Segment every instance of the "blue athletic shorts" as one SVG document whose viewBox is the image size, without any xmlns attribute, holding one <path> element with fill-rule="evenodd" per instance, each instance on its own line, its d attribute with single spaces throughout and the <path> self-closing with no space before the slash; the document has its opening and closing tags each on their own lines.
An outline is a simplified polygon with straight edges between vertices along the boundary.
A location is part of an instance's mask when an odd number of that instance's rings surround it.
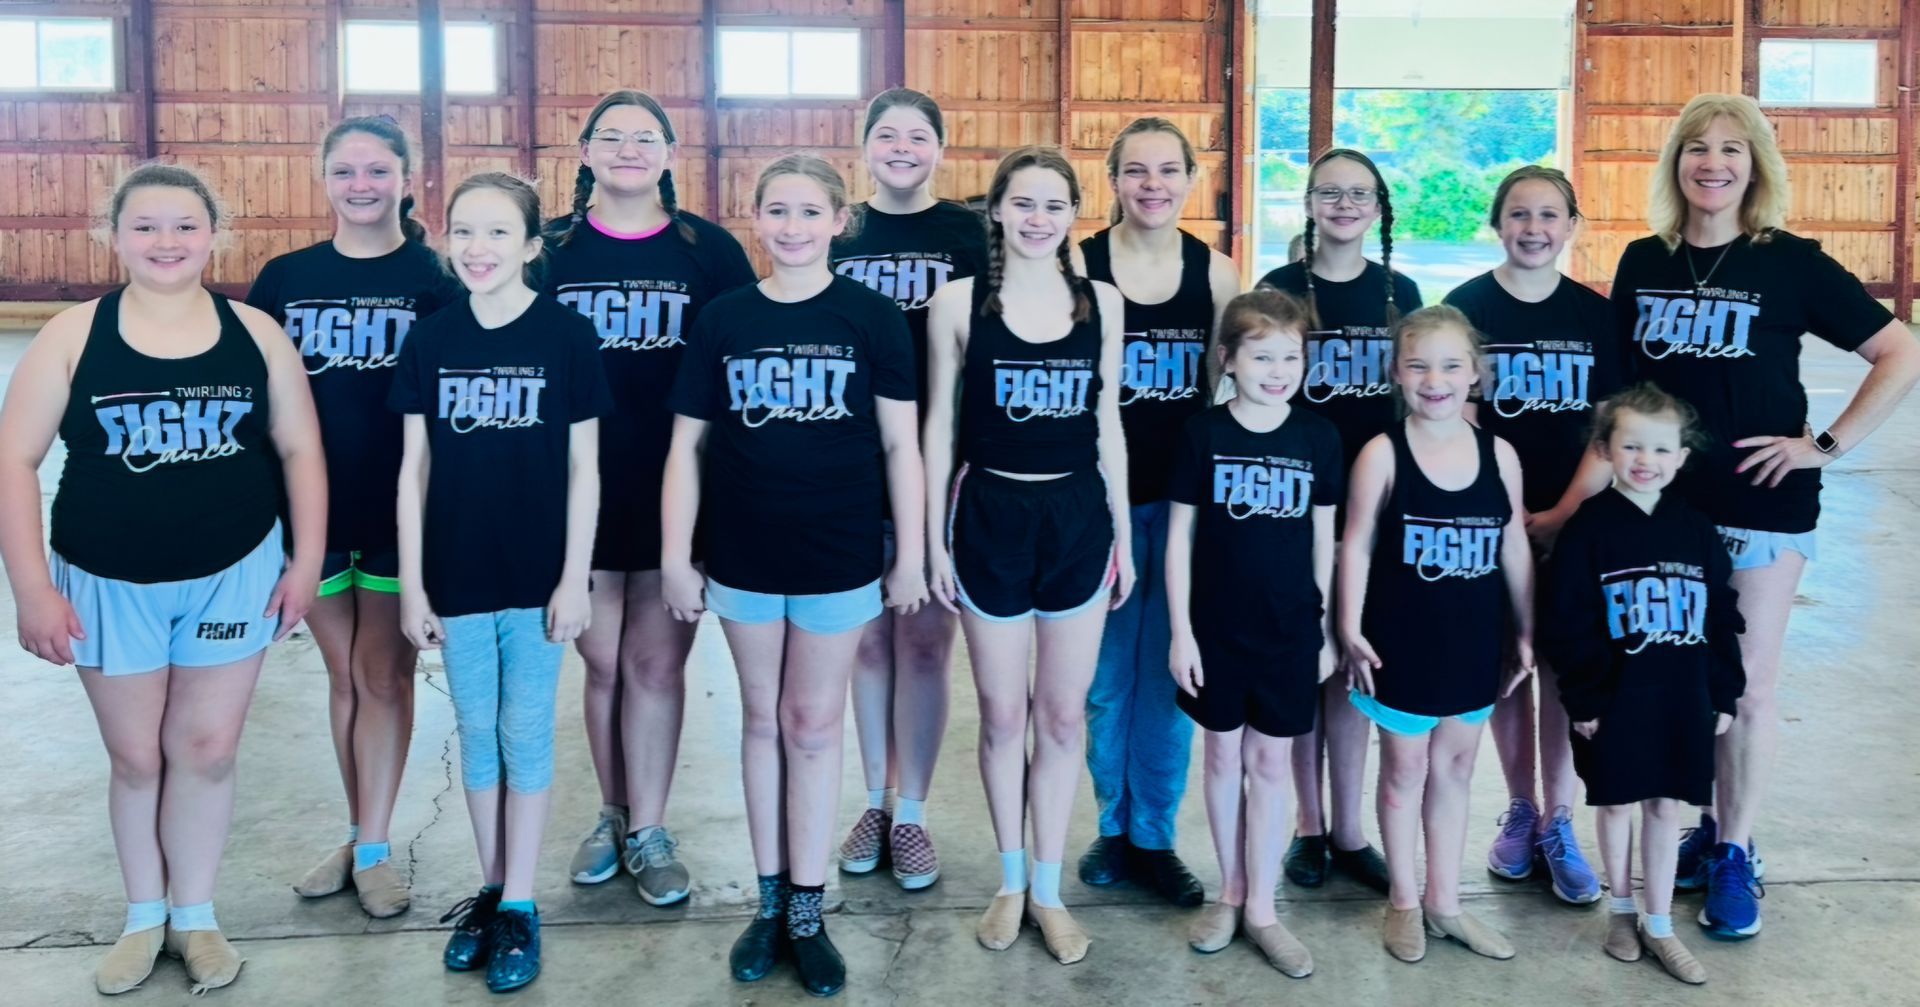
<svg viewBox="0 0 1920 1007">
<path fill-rule="evenodd" d="M 253 656 L 267 647 L 279 626 L 279 618 L 262 616 L 285 565 L 281 528 L 277 522 L 254 551 L 219 573 L 191 580 L 142 584 L 95 576 L 75 566 L 57 553 L 51 557 L 53 583 L 73 606 L 88 637 L 71 641 L 77 667 L 94 668 L 109 676 L 145 673 L 173 667 L 207 667 L 227 664 Z"/>
<path fill-rule="evenodd" d="M 880 615 L 883 609 L 881 582 L 876 580 L 862 587 L 836 593 L 809 595 L 778 595 L 729 588 L 708 577 L 706 584 L 706 606 L 721 618 L 748 625 L 769 623 L 785 619 L 798 628 L 817 635 L 832 635 L 856 629 Z"/>
<path fill-rule="evenodd" d="M 1379 727 L 1396 735 L 1415 737 L 1427 734 L 1437 728 L 1443 719 L 1456 719 L 1468 725 L 1477 725 L 1489 720 L 1495 708 L 1491 705 L 1448 718 L 1444 718 L 1408 713 L 1385 706 L 1372 696 L 1355 691 L 1349 691 L 1350 702 Z"/>
<path fill-rule="evenodd" d="M 1817 559 L 1816 532 L 1786 533 L 1719 526 L 1717 530 L 1732 559 L 1732 570 L 1742 570 L 1764 568 L 1778 561 L 1782 553 L 1789 550 L 1801 553 L 1809 562 Z"/>
</svg>

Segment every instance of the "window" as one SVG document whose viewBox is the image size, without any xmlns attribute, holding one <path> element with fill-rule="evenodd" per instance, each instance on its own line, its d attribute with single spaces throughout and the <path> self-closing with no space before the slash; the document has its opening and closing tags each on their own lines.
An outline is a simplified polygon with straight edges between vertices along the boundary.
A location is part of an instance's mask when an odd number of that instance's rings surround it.
<svg viewBox="0 0 1920 1007">
<path fill-rule="evenodd" d="M 1878 43 L 1871 41 L 1789 40 L 1766 39 L 1760 42 L 1759 100 L 1765 104 L 1811 106 L 1873 106 L 1877 104 L 1876 68 L 1879 61 Z"/>
<path fill-rule="evenodd" d="M 419 28 L 416 23 L 401 21 L 348 21 L 344 29 L 345 87 L 349 92 L 416 93 L 421 89 L 419 58 Z M 452 94 L 492 94 L 499 90 L 494 26 L 487 23 L 450 23 L 445 26 L 445 90 Z"/>
<path fill-rule="evenodd" d="M 106 18 L 0 18 L 0 88 L 19 89 L 111 90 L 115 85 L 113 22 Z"/>
<path fill-rule="evenodd" d="M 725 97 L 859 97 L 861 93 L 861 56 L 858 30 L 810 30 L 721 28 L 719 34 L 719 95 Z"/>
</svg>

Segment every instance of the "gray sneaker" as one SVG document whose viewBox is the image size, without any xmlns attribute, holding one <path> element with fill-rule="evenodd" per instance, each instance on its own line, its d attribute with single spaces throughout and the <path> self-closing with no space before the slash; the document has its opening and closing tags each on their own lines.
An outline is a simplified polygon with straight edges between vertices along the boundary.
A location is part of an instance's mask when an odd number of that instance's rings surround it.
<svg viewBox="0 0 1920 1007">
<path fill-rule="evenodd" d="M 687 899 L 690 889 L 690 876 L 688 870 L 675 856 L 677 842 L 663 826 L 654 826 L 624 840 L 624 861 L 627 869 L 636 879 L 636 889 L 642 899 L 656 907 L 670 906 Z"/>
<path fill-rule="evenodd" d="M 583 839 L 572 860 L 569 873 L 576 884 L 597 884 L 608 880 L 618 872 L 620 861 L 619 853 L 621 837 L 626 833 L 627 822 L 625 812 L 603 807 L 595 827 Z"/>
</svg>

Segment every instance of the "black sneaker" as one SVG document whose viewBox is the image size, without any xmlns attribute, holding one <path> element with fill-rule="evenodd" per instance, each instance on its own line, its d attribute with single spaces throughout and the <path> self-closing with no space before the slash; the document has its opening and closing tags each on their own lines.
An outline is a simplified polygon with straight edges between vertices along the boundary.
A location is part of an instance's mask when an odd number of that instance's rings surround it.
<svg viewBox="0 0 1920 1007">
<path fill-rule="evenodd" d="M 500 890 L 483 888 L 477 895 L 461 901 L 440 918 L 441 923 L 456 921 L 443 953 L 443 963 L 449 971 L 461 972 L 472 971 L 486 965 L 491 949 L 489 937 L 501 899 Z"/>
<path fill-rule="evenodd" d="M 788 939 L 800 980 L 807 993 L 820 997 L 832 997 L 844 988 L 846 977 L 845 961 L 829 938 L 823 924 L 812 936 Z"/>
<path fill-rule="evenodd" d="M 1284 857 L 1284 872 L 1287 879 L 1296 885 L 1308 888 L 1318 888 L 1324 885 L 1328 875 L 1329 843 L 1325 834 L 1310 836 L 1294 836 Z"/>
<path fill-rule="evenodd" d="M 1204 900 L 1204 890 L 1201 884 L 1172 850 L 1153 850 L 1134 847 L 1131 867 L 1134 878 L 1172 905 L 1189 908 L 1201 905 Z"/>
<path fill-rule="evenodd" d="M 1380 853 L 1369 844 L 1357 850 L 1348 851 L 1332 848 L 1330 854 L 1330 862 L 1332 869 L 1367 887 L 1385 895 L 1389 890 L 1389 882 L 1386 865 Z"/>
<path fill-rule="evenodd" d="M 538 914 L 515 910 L 503 910 L 498 913 L 492 929 L 491 950 L 486 973 L 486 984 L 491 992 L 501 993 L 519 989 L 529 984 L 538 976 L 541 966 L 540 927 Z"/>
<path fill-rule="evenodd" d="M 733 944 L 729 956 L 730 971 L 737 981 L 754 982 L 768 974 L 777 962 L 787 940 L 784 917 L 766 918 L 755 917 Z"/>
<path fill-rule="evenodd" d="M 1113 836 L 1101 835 L 1092 843 L 1079 861 L 1078 868 L 1079 876 L 1083 883 L 1092 886 L 1108 886 L 1123 880 L 1128 876 L 1127 863 L 1131 845 L 1125 836 Z"/>
</svg>

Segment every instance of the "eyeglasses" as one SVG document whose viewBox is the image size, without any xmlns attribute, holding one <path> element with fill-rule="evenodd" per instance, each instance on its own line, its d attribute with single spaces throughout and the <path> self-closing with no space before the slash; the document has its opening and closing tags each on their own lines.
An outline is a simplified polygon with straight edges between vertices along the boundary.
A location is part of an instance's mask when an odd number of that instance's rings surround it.
<svg viewBox="0 0 1920 1007">
<path fill-rule="evenodd" d="M 629 134 L 613 129 L 597 130 L 588 137 L 588 144 L 595 149 L 610 152 L 619 151 L 630 139 L 642 152 L 654 152 L 666 145 L 667 141 L 661 134 L 651 131 L 643 131 Z"/>
<path fill-rule="evenodd" d="M 1371 206 L 1376 200 L 1379 192 L 1376 188 L 1368 187 L 1342 188 L 1334 186 L 1323 186 L 1311 189 L 1308 192 L 1321 203 L 1331 205 L 1339 203 L 1343 196 L 1354 206 Z"/>
</svg>

